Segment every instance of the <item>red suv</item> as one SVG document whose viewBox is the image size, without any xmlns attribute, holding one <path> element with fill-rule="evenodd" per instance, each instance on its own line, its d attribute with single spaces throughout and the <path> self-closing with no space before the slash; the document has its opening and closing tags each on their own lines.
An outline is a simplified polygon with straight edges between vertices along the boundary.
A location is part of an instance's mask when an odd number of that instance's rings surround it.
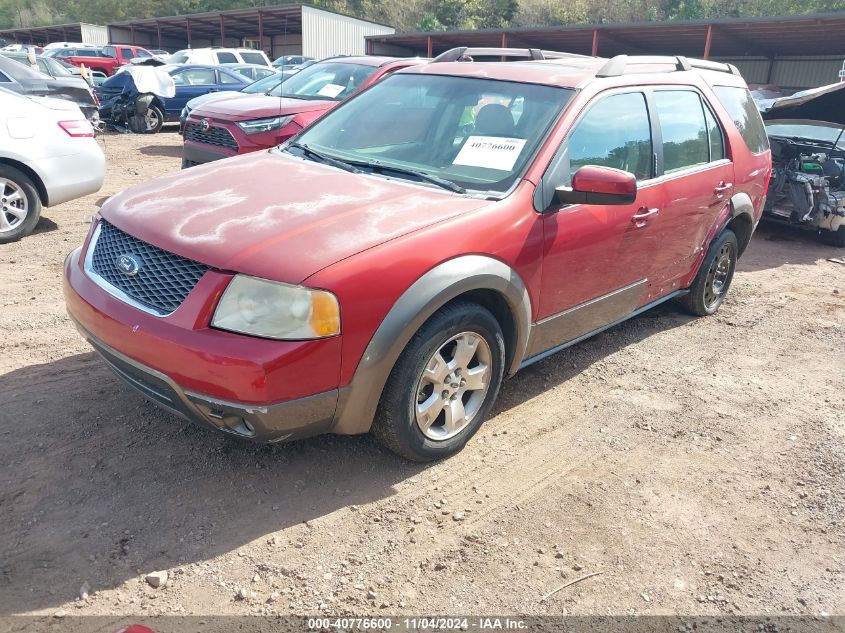
<svg viewBox="0 0 845 633">
<path fill-rule="evenodd" d="M 273 147 L 290 138 L 324 114 L 352 95 L 370 86 L 388 74 L 407 67 L 420 64 L 424 60 L 416 59 L 367 56 L 334 58 L 306 67 L 264 94 L 228 99 L 214 100 L 191 111 L 184 130 L 183 168 L 189 167 L 228 157 Z"/>
<path fill-rule="evenodd" d="M 480 427 L 505 376 L 671 298 L 698 315 L 714 314 L 726 297 L 737 259 L 747 246 L 761 214 L 771 166 L 764 125 L 742 78 L 733 66 L 681 58 L 617 58 L 607 60 L 537 51 L 459 48 L 426 65 L 399 71 L 338 107 L 283 146 L 166 177 L 115 196 L 102 207 L 83 246 L 70 254 L 65 265 L 66 306 L 82 333 L 127 383 L 170 411 L 236 436 L 274 442 L 326 432 L 352 434 L 371 431 L 392 450 L 412 460 L 433 460 L 457 452 Z M 508 63 L 470 61 L 483 55 L 529 57 Z"/>
</svg>

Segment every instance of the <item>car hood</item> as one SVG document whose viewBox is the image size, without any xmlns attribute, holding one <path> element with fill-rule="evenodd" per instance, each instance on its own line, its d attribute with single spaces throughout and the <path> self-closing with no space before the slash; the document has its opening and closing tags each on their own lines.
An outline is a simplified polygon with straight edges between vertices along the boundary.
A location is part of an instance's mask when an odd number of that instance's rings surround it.
<svg viewBox="0 0 845 633">
<path fill-rule="evenodd" d="M 208 115 L 233 120 L 243 120 L 274 116 L 279 116 L 304 112 L 326 110 L 336 105 L 337 101 L 325 100 L 310 100 L 269 96 L 263 95 L 248 95 L 238 99 L 215 101 L 204 104 L 195 111 L 196 116 Z"/>
<path fill-rule="evenodd" d="M 795 93 L 791 96 L 758 102 L 763 118 L 767 120 L 774 119 L 807 119 L 845 125 L 845 82 Z"/>
<path fill-rule="evenodd" d="M 122 230 L 156 246 L 213 267 L 296 284 L 329 265 L 407 233 L 484 206 L 490 202 L 397 180 L 351 173 L 276 151 L 265 151 L 214 162 L 147 183 L 112 197 L 101 209 L 102 217 Z"/>
</svg>

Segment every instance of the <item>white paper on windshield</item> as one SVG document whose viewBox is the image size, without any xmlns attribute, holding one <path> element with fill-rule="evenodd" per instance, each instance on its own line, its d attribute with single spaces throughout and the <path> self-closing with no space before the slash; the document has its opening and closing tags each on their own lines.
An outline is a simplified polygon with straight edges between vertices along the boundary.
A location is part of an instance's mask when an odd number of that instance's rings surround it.
<svg viewBox="0 0 845 633">
<path fill-rule="evenodd" d="M 325 96 L 330 98 L 334 98 L 338 96 L 345 88 L 344 86 L 336 84 L 327 84 L 319 90 L 317 94 L 320 96 Z"/>
<path fill-rule="evenodd" d="M 493 169 L 504 171 L 510 171 L 513 167 L 526 142 L 526 139 L 482 136 L 469 136 L 453 163 L 456 165 L 460 165 Z"/>
</svg>

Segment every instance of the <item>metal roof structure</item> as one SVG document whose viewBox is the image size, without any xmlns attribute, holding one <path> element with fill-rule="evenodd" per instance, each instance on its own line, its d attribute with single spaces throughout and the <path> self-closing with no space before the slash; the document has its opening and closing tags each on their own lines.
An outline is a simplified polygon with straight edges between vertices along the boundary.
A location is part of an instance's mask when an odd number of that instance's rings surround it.
<svg viewBox="0 0 845 633">
<path fill-rule="evenodd" d="M 77 22 L 67 24 L 0 30 L 0 38 L 15 43 L 41 45 L 51 42 L 63 41 L 70 42 L 77 42 L 89 44 L 101 44 L 101 42 L 89 42 L 87 35 L 92 28 L 96 29 L 103 27 Z"/>
<path fill-rule="evenodd" d="M 681 21 L 593 24 L 406 33 L 367 37 L 368 52 L 398 53 L 397 49 L 405 49 L 407 53 L 431 57 L 456 46 L 530 47 L 610 57 L 620 54 L 653 54 L 682 55 L 706 58 L 756 56 L 771 58 L 789 56 L 835 55 L 845 57 L 845 11 L 800 16 Z"/>
</svg>

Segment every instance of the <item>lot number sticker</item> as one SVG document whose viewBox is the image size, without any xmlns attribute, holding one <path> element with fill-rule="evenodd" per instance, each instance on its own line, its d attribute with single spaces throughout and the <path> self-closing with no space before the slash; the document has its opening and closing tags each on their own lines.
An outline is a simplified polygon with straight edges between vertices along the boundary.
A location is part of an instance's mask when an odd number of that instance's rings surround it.
<svg viewBox="0 0 845 633">
<path fill-rule="evenodd" d="M 510 171 L 513 167 L 527 140 L 525 139 L 483 136 L 470 136 L 453 162 L 456 165 L 460 165 L 493 169 L 504 171 Z"/>
<path fill-rule="evenodd" d="M 318 96 L 325 96 L 330 98 L 334 98 L 338 96 L 345 88 L 344 86 L 336 84 L 327 84 L 318 91 Z"/>
</svg>

